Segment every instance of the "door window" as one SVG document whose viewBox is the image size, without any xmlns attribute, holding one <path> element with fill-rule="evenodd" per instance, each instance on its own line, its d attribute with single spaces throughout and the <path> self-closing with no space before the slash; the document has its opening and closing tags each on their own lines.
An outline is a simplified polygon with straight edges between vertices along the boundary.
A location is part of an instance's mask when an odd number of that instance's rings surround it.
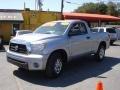
<svg viewBox="0 0 120 90">
<path fill-rule="evenodd" d="M 113 28 L 108 28 L 105 30 L 109 33 L 116 33 L 115 29 Z"/>
<path fill-rule="evenodd" d="M 99 32 L 104 32 L 104 29 L 100 29 Z"/>
<path fill-rule="evenodd" d="M 87 34 L 87 30 L 85 24 L 83 23 L 77 23 L 73 24 L 73 25 L 69 33 L 73 34 L 74 35 L 80 35 Z"/>
</svg>

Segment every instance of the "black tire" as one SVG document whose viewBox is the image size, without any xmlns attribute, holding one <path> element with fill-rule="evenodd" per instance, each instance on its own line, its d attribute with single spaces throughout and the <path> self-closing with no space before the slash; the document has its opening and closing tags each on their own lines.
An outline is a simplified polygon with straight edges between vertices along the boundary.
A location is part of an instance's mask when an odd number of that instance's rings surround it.
<svg viewBox="0 0 120 90">
<path fill-rule="evenodd" d="M 105 46 L 104 45 L 100 45 L 96 54 L 95 55 L 95 60 L 98 62 L 102 62 L 105 56 Z"/>
<path fill-rule="evenodd" d="M 45 74 L 48 76 L 46 77 L 54 78 L 58 77 L 61 73 L 63 68 L 63 60 L 62 55 L 58 52 L 56 52 L 52 54 L 48 60 L 46 67 Z M 59 64 L 57 68 L 57 63 L 60 63 L 60 67 Z M 58 72 L 57 70 L 58 68 Z M 60 72 L 59 70 L 60 68 Z"/>
<path fill-rule="evenodd" d="M 23 68 L 19 67 L 18 70 L 22 72 L 24 72 L 29 71 Z"/>
</svg>

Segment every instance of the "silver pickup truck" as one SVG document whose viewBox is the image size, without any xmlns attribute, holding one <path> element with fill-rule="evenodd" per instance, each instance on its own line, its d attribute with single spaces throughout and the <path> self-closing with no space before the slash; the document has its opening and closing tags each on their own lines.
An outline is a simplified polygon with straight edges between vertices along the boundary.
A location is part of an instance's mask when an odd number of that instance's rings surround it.
<svg viewBox="0 0 120 90">
<path fill-rule="evenodd" d="M 29 70 L 44 70 L 47 76 L 52 77 L 56 77 L 62 72 L 64 63 L 71 61 L 69 60 L 74 60 L 73 58 L 84 55 L 90 54 L 94 55 L 96 61 L 102 61 L 104 57 L 106 48 L 109 48 L 109 41 L 110 41 L 109 37 L 107 33 L 95 33 L 91 32 L 86 22 L 85 21 L 77 20 L 61 20 L 59 21 L 54 21 L 44 24 L 36 29 L 33 33 L 19 36 L 14 38 L 10 40 L 9 48 L 7 51 L 7 61 L 11 63 L 18 66 L 18 67 L 23 68 Z"/>
</svg>

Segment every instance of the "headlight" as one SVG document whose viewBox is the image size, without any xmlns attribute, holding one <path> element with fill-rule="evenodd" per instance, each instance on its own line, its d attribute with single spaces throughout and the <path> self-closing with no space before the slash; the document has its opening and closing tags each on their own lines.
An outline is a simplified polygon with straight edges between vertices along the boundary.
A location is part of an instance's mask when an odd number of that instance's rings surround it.
<svg viewBox="0 0 120 90">
<path fill-rule="evenodd" d="M 45 44 L 36 44 L 34 48 L 35 48 L 41 51 L 45 48 Z"/>
<path fill-rule="evenodd" d="M 37 54 L 43 53 L 42 52 L 45 48 L 46 44 L 44 43 L 40 44 L 32 44 L 32 53 Z"/>
<path fill-rule="evenodd" d="M 41 51 L 45 48 L 45 44 L 43 43 L 41 44 L 34 44 L 32 45 L 34 49 L 35 51 L 35 49 Z"/>
<path fill-rule="evenodd" d="M 28 53 L 31 53 L 32 49 L 31 44 L 30 43 L 26 43 L 26 45 Z"/>
</svg>

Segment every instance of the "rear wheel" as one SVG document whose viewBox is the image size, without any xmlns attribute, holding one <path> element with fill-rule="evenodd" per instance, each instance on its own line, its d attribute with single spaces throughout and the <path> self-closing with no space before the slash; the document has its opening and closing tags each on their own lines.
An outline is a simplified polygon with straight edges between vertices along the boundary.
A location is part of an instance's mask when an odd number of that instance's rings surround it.
<svg viewBox="0 0 120 90">
<path fill-rule="evenodd" d="M 59 76 L 60 75 L 63 68 L 63 59 L 61 54 L 57 52 L 55 53 L 53 53 L 48 60 L 45 72 L 48 77 L 50 77 L 54 78 Z"/>
<path fill-rule="evenodd" d="M 103 61 L 103 60 L 105 56 L 105 46 L 104 45 L 100 45 L 96 54 L 95 53 L 95 58 L 97 62 L 99 62 Z"/>
</svg>

